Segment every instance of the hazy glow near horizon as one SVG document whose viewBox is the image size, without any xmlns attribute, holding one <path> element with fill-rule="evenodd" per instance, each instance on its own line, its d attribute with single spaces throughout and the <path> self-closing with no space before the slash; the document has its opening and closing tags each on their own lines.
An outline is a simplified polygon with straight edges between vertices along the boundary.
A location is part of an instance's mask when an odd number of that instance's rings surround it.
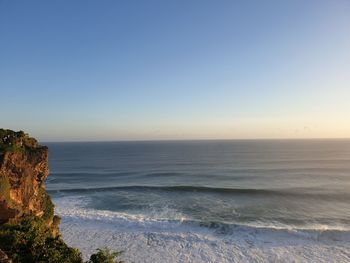
<svg viewBox="0 0 350 263">
<path fill-rule="evenodd" d="M 345 0 L 327 1 L 176 1 L 66 1 L 0 1 L 0 127 L 24 130 L 44 141 L 87 140 L 164 139 L 229 139 L 270 138 L 350 138 L 350 2 Z"/>
</svg>

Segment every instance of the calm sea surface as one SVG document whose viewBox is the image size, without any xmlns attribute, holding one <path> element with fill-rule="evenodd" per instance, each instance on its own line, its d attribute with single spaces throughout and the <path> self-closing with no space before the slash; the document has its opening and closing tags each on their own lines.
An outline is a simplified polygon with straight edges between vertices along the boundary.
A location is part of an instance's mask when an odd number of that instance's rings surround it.
<svg viewBox="0 0 350 263">
<path fill-rule="evenodd" d="M 45 143 L 49 148 L 50 175 L 47 181 L 47 188 L 55 200 L 68 200 L 73 203 L 77 200 L 84 200 L 80 205 L 85 209 L 108 211 L 141 218 L 163 221 L 178 221 L 226 231 L 236 226 L 263 227 L 287 229 L 298 229 L 317 230 L 321 229 L 350 230 L 350 140 L 248 140 L 246 141 L 204 141 L 140 142 L 52 143 Z"/>
</svg>

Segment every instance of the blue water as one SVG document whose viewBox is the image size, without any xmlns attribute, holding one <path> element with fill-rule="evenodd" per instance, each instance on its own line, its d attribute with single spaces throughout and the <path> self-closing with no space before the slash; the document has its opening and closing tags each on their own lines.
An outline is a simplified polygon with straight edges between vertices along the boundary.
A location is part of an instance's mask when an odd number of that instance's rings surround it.
<svg viewBox="0 0 350 263">
<path fill-rule="evenodd" d="M 47 187 L 54 200 L 84 198 L 84 209 L 118 212 L 130 215 L 136 215 L 157 220 L 182 221 L 195 222 L 202 226 L 215 227 L 244 225 L 249 226 L 306 229 L 350 229 L 350 140 L 247 140 L 243 141 L 217 141 L 105 142 L 73 143 L 45 143 L 49 148 L 50 175 L 47 181 Z"/>
</svg>

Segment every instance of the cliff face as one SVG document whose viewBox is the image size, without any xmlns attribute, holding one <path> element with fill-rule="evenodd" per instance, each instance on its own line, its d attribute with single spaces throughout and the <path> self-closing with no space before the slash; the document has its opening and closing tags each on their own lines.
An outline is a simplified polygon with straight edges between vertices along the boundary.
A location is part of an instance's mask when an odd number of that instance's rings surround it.
<svg viewBox="0 0 350 263">
<path fill-rule="evenodd" d="M 48 147 L 40 146 L 35 139 L 31 138 L 22 132 L 15 132 L 8 130 L 4 130 L 0 129 L 0 223 L 4 223 L 13 218 L 20 218 L 24 216 L 31 215 L 42 217 L 46 217 L 51 222 L 53 218 L 53 206 L 44 188 L 44 181 L 48 175 Z"/>
<path fill-rule="evenodd" d="M 44 187 L 44 182 L 49 173 L 48 166 L 48 151 L 47 147 L 39 145 L 35 139 L 30 137 L 22 131 L 16 132 L 9 130 L 0 129 L 0 263 L 36 263 L 40 262 L 55 263 L 83 263 L 83 259 L 79 250 L 69 247 L 61 238 L 58 227 L 60 222 L 60 217 L 54 215 L 54 206 Z M 122 262 L 113 260 L 119 253 L 112 253 L 108 250 L 99 250 L 98 253 L 92 255 L 91 260 L 85 263 L 92 262 L 100 263 L 107 262 Z"/>
<path fill-rule="evenodd" d="M 39 145 L 37 141 L 23 132 L 16 132 L 9 130 L 0 129 L 0 263 L 20 263 L 24 262 L 29 263 L 45 262 L 52 263 L 83 263 L 80 252 L 77 250 L 68 246 L 60 237 L 58 228 L 60 220 L 58 216 L 54 216 L 54 206 L 44 187 L 44 182 L 49 173 L 48 168 L 48 151 L 47 147 Z"/>
</svg>

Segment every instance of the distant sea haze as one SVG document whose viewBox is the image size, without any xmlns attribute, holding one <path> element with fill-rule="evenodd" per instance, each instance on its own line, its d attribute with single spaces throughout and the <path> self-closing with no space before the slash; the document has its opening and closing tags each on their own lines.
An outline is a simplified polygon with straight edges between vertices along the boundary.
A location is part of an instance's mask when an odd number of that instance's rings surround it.
<svg viewBox="0 0 350 263">
<path fill-rule="evenodd" d="M 86 258 L 98 244 L 125 251 L 124 256 L 126 260 L 138 262 L 272 262 L 281 260 L 285 262 L 350 262 L 350 140 L 240 140 L 234 141 L 177 141 L 66 143 L 48 143 L 50 154 L 49 159 L 51 172 L 46 187 L 54 198 L 57 212 L 62 216 L 62 230 L 64 238 L 72 245 L 79 247 Z"/>
</svg>

